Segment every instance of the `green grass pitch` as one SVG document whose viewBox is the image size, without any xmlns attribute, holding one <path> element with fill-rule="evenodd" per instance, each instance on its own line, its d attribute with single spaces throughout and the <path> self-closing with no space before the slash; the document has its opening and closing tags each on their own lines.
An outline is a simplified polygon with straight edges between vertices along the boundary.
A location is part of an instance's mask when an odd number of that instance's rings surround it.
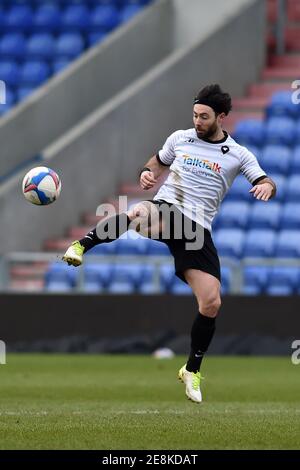
<svg viewBox="0 0 300 470">
<path fill-rule="evenodd" d="M 148 356 L 70 355 L 44 354 L 7 354 L 7 365 L 0 365 L 0 449 L 207 449 L 300 449 L 300 367 L 292 364 L 290 358 L 242 357 L 206 357 L 202 372 L 205 377 L 202 388 L 204 399 L 202 404 L 194 404 L 185 398 L 184 387 L 177 379 L 177 371 L 184 362 L 183 356 L 168 360 L 158 360 Z"/>
</svg>

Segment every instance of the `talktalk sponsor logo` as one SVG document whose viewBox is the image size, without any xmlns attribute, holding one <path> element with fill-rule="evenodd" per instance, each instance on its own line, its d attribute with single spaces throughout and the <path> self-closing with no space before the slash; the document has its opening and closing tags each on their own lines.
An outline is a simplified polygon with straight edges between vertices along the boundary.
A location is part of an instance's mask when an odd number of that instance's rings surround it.
<svg viewBox="0 0 300 470">
<path fill-rule="evenodd" d="M 188 165 L 196 167 L 203 168 L 219 173 L 221 172 L 221 167 L 218 163 L 207 160 L 197 158 L 193 158 L 187 155 L 183 155 L 184 161 L 184 165 Z"/>
</svg>

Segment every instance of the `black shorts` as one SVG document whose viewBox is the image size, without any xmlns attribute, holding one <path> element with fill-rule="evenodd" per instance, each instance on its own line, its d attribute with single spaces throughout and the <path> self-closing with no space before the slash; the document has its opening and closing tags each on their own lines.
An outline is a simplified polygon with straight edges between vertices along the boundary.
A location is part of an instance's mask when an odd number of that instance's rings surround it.
<svg viewBox="0 0 300 470">
<path fill-rule="evenodd" d="M 183 234 L 182 239 L 176 239 L 174 236 L 174 228 L 176 224 L 177 217 L 181 218 L 181 225 L 187 217 L 177 209 L 177 215 L 171 218 L 170 236 L 167 240 L 160 236 L 159 240 L 167 245 L 174 258 L 175 270 L 176 275 L 185 282 L 187 282 L 183 273 L 187 269 L 197 269 L 208 273 L 214 276 L 221 282 L 221 276 L 220 263 L 217 251 L 212 239 L 210 232 L 195 222 L 189 219 L 189 223 L 192 224 L 192 228 L 194 232 L 198 229 L 202 231 L 204 229 L 203 245 L 201 249 L 191 250 L 186 248 L 186 243 L 194 240 L 187 239 Z M 163 205 L 173 206 L 173 205 L 162 200 L 151 200 L 151 202 L 159 206 L 159 208 Z"/>
</svg>

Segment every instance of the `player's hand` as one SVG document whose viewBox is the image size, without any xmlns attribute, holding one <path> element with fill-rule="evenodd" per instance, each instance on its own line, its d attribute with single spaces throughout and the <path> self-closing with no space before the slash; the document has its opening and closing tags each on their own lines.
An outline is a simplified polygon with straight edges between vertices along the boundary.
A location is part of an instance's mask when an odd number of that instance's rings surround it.
<svg viewBox="0 0 300 470">
<path fill-rule="evenodd" d="M 147 190 L 152 188 L 157 182 L 157 181 L 154 176 L 154 173 L 151 171 L 143 171 L 140 177 L 140 184 L 142 188 L 143 189 Z"/>
<path fill-rule="evenodd" d="M 273 187 L 270 183 L 266 182 L 258 185 L 256 185 L 248 192 L 253 193 L 254 197 L 258 200 L 267 201 L 272 197 L 273 193 Z"/>
</svg>

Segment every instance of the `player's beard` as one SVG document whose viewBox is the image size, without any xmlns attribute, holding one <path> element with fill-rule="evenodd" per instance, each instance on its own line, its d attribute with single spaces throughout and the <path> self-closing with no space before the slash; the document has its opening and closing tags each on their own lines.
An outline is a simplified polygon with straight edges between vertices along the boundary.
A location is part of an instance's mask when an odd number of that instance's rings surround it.
<svg viewBox="0 0 300 470">
<path fill-rule="evenodd" d="M 207 130 L 205 133 L 199 133 L 196 128 L 196 131 L 198 138 L 203 139 L 209 139 L 214 136 L 214 135 L 218 130 L 217 119 L 215 119 L 215 120 Z"/>
</svg>

